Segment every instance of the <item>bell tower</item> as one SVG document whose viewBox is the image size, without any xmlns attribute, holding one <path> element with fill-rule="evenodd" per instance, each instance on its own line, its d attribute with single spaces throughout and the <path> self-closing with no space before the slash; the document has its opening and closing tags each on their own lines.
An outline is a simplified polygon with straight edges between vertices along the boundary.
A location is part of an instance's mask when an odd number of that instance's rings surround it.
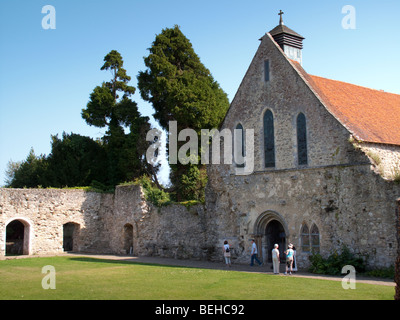
<svg viewBox="0 0 400 320">
<path fill-rule="evenodd" d="M 305 38 L 291 29 L 284 25 L 282 16 L 284 13 L 281 9 L 278 15 L 280 16 L 279 25 L 273 29 L 269 32 L 275 41 L 282 49 L 287 56 L 289 58 L 298 62 L 302 65 L 302 53 L 303 43 L 302 43 Z"/>
</svg>

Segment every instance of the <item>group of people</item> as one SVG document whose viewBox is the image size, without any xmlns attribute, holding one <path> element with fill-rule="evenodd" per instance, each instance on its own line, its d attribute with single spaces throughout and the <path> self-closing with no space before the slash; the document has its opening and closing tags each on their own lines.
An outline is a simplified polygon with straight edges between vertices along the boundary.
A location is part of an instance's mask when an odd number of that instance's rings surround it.
<svg viewBox="0 0 400 320">
<path fill-rule="evenodd" d="M 295 269 L 293 268 L 295 261 L 295 251 L 293 245 L 289 243 L 288 248 L 285 252 L 286 258 L 286 270 L 284 274 L 287 275 L 287 274 L 291 275 L 293 271 L 297 270 L 297 265 Z M 274 274 L 279 274 L 280 258 L 279 245 L 275 244 L 272 250 L 272 254 L 273 270 Z M 225 260 L 226 265 L 231 268 L 231 247 L 226 239 L 222 248 Z M 254 240 L 252 240 L 251 253 L 251 259 L 250 266 L 253 266 L 255 261 L 261 266 L 263 263 L 257 257 L 258 253 L 257 246 Z"/>
<path fill-rule="evenodd" d="M 289 271 L 289 275 L 292 275 L 292 272 L 295 271 L 293 267 L 293 266 L 295 262 L 295 252 L 294 248 L 292 244 L 288 244 L 288 249 L 284 252 L 286 256 L 286 270 L 284 274 L 287 275 Z M 272 252 L 273 270 L 274 274 L 279 274 L 280 257 L 279 246 L 278 244 L 275 244 L 273 249 Z M 296 269 L 297 271 L 297 267 L 296 265 Z"/>
</svg>

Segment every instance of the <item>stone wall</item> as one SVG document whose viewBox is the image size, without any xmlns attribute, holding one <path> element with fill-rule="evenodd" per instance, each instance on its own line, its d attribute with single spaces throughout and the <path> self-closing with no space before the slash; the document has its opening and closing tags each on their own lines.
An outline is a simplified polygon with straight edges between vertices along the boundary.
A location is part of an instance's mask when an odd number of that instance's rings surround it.
<svg viewBox="0 0 400 320">
<path fill-rule="evenodd" d="M 157 208 L 151 205 L 144 216 L 137 223 L 134 234 L 135 251 L 141 255 L 167 257 L 179 259 L 194 259 L 205 260 L 209 258 L 213 251 L 213 247 L 207 245 L 207 225 L 205 219 L 204 207 L 199 205 L 188 208 L 181 205 L 172 205 L 162 208 Z"/>
<path fill-rule="evenodd" d="M 78 226 L 74 238 L 74 251 L 168 257 L 168 258 L 222 261 L 221 247 L 224 240 L 228 240 L 233 248 L 232 253 L 234 261 L 238 263 L 249 263 L 250 239 L 259 237 L 260 250 L 266 260 L 265 227 L 271 219 L 279 219 L 284 226 L 288 242 L 293 242 L 298 249 L 299 266 L 307 266 L 308 254 L 301 251 L 300 229 L 303 223 L 318 225 L 321 238 L 321 253 L 326 254 L 346 244 L 353 252 L 364 255 L 368 253 L 370 266 L 375 267 L 393 265 L 397 252 L 395 203 L 394 199 L 400 187 L 387 188 L 390 183 L 371 173 L 368 166 L 333 167 L 335 168 L 272 171 L 265 174 L 255 173 L 249 176 L 211 175 L 206 194 L 206 204 L 192 206 L 174 205 L 158 208 L 146 202 L 140 186 L 117 187 L 115 194 L 101 194 L 76 190 L 12 189 L 0 189 L 0 256 L 5 256 L 6 227 L 11 221 L 18 220 L 24 223 L 28 255 L 63 253 L 63 224 L 72 223 Z M 219 167 L 214 166 L 209 168 L 212 174 Z"/>
<path fill-rule="evenodd" d="M 131 253 L 135 255 L 156 256 L 180 259 L 210 259 L 214 250 L 214 244 L 208 231 L 210 225 L 207 211 L 203 205 L 195 205 L 188 208 L 182 205 L 175 204 L 159 208 L 146 201 L 142 189 L 138 186 L 120 186 L 116 188 L 113 214 L 108 217 L 107 226 L 112 252 L 119 254 Z M 131 244 L 131 250 L 127 242 Z"/>
<path fill-rule="evenodd" d="M 400 146 L 389 145 L 369 143 L 358 143 L 353 143 L 356 147 L 361 149 L 370 159 L 374 166 L 374 171 L 378 173 L 383 177 L 390 180 L 400 180 Z"/>
<path fill-rule="evenodd" d="M 25 254 L 42 254 L 63 252 L 63 226 L 68 223 L 73 223 L 77 226 L 75 234 L 74 245 L 75 249 L 81 251 L 90 251 L 103 252 L 109 249 L 103 227 L 104 221 L 113 204 L 113 196 L 104 194 L 88 193 L 81 190 L 24 189 L 0 189 L 0 256 L 5 256 L 6 227 L 11 221 L 18 220 L 24 224 L 25 230 Z"/>
<path fill-rule="evenodd" d="M 367 257 L 370 267 L 383 267 L 393 265 L 397 254 L 395 200 L 400 191 L 400 186 L 384 180 L 378 175 L 371 172 L 369 166 L 350 165 L 325 168 L 313 168 L 298 170 L 283 170 L 258 173 L 245 177 L 231 175 L 222 176 L 215 172 L 210 181 L 215 197 L 215 211 L 218 215 L 218 227 L 219 242 L 226 238 L 231 239 L 238 261 L 247 262 L 251 238 L 259 238 L 259 245 L 265 262 L 268 253 L 266 230 L 268 223 L 273 220 L 279 221 L 284 228 L 287 245 L 290 241 L 295 245 L 300 266 L 305 267 L 309 264 L 308 258 L 311 253 L 302 251 L 301 229 L 305 223 L 310 228 L 315 224 L 319 231 L 320 252 L 324 257 L 345 245 L 354 253 Z"/>
<path fill-rule="evenodd" d="M 158 208 L 145 201 L 144 195 L 140 186 L 118 186 L 114 194 L 104 194 L 74 190 L 38 189 L 0 189 L 0 256 L 4 256 L 6 252 L 6 227 L 11 222 L 17 220 L 23 223 L 25 231 L 24 239 L 26 249 L 24 253 L 29 255 L 63 253 L 64 230 L 63 226 L 68 223 L 72 223 L 77 226 L 74 230 L 74 251 L 103 253 L 126 254 L 167 257 L 181 259 L 212 259 L 215 249 L 214 242 L 208 231 L 209 227 L 209 220 L 204 206 L 200 205 L 187 208 L 182 205 L 172 205 L 162 208 Z"/>
</svg>

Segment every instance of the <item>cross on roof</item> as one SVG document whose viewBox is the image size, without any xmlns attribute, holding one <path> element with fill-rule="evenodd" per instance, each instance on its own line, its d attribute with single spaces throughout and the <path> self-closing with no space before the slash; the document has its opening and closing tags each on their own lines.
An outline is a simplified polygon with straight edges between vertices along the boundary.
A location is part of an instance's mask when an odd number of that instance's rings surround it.
<svg viewBox="0 0 400 320">
<path fill-rule="evenodd" d="M 282 25 L 283 23 L 282 15 L 285 13 L 281 10 L 279 10 L 281 11 L 277 14 L 280 15 L 280 20 L 279 24 Z"/>
</svg>

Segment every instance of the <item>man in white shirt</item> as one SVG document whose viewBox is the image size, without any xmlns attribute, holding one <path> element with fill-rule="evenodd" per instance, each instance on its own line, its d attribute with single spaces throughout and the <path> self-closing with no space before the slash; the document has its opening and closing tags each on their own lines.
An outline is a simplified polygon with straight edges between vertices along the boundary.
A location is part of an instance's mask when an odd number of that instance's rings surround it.
<svg viewBox="0 0 400 320">
<path fill-rule="evenodd" d="M 258 253 L 256 244 L 255 243 L 254 239 L 252 239 L 251 257 L 251 261 L 250 266 L 252 266 L 254 265 L 254 261 L 255 259 L 257 263 L 261 266 L 262 264 L 261 260 L 260 262 L 257 256 Z"/>
<path fill-rule="evenodd" d="M 279 252 L 278 248 L 279 248 L 278 244 L 275 244 L 274 247 L 274 249 L 272 249 L 272 253 L 273 269 L 274 274 L 279 274 L 279 269 L 280 259 Z"/>
</svg>

